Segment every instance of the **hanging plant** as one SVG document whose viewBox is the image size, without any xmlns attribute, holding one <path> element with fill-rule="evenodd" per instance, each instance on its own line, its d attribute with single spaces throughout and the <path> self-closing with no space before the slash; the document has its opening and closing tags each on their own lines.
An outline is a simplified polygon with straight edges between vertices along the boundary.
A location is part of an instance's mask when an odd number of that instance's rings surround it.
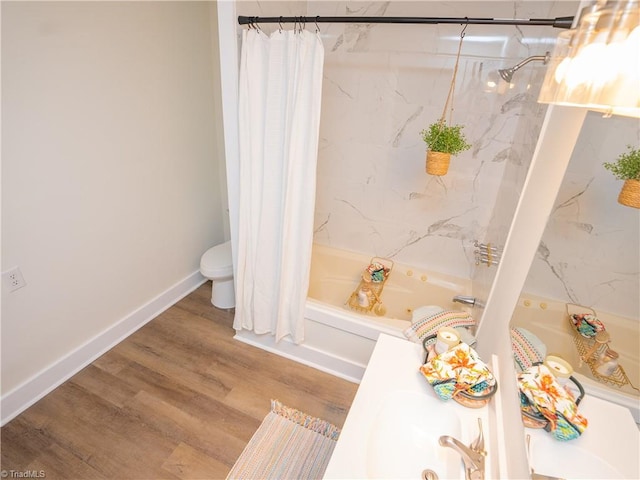
<svg viewBox="0 0 640 480">
<path fill-rule="evenodd" d="M 429 128 L 421 131 L 421 135 L 429 150 L 446 153 L 454 156 L 472 147 L 467 141 L 461 129 L 465 128 L 461 125 L 446 126 L 446 122 L 441 124 L 438 122 L 430 125 Z"/>
<path fill-rule="evenodd" d="M 434 175 L 443 175 L 447 173 L 450 161 L 450 157 L 458 154 L 472 147 L 467 141 L 461 129 L 465 128 L 461 125 L 446 125 L 446 122 L 437 122 L 430 125 L 428 129 L 420 131 L 423 140 L 427 146 L 427 164 L 426 169 L 427 173 Z"/>
<path fill-rule="evenodd" d="M 431 124 L 428 128 L 421 131 L 420 134 L 427 146 L 426 171 L 428 174 L 440 176 L 445 175 L 448 171 L 451 157 L 471 148 L 462 132 L 463 126 L 450 124 L 448 126 L 445 118 L 448 107 L 451 105 L 449 120 L 451 122 L 455 85 L 463 39 L 465 35 L 466 25 L 461 33 L 454 70 L 447 99 L 440 120 Z"/>
<path fill-rule="evenodd" d="M 640 209 L 640 149 L 627 145 L 628 151 L 623 153 L 618 156 L 615 162 L 606 162 L 602 165 L 608 170 L 617 178 L 625 181 L 618 197 L 618 202 L 624 205 Z"/>
</svg>

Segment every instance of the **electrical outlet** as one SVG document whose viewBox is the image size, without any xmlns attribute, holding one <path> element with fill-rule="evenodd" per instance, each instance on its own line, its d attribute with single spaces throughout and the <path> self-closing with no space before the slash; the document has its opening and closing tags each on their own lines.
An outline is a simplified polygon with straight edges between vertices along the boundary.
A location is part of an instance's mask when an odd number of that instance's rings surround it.
<svg viewBox="0 0 640 480">
<path fill-rule="evenodd" d="M 6 285 L 8 292 L 12 292 L 20 288 L 25 287 L 26 283 L 22 274 L 18 266 L 11 269 L 2 273 L 2 281 L 4 285 Z"/>
</svg>

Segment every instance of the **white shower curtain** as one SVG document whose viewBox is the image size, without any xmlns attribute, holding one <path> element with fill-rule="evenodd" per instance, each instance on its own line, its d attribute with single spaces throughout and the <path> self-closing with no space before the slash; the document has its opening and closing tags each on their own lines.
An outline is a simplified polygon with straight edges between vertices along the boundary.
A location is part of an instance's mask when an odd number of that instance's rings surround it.
<svg viewBox="0 0 640 480">
<path fill-rule="evenodd" d="M 296 344 L 304 341 L 303 314 L 308 287 L 312 245 L 318 139 L 324 50 L 319 35 L 309 32 L 277 31 L 269 36 L 254 29 L 244 30 L 241 58 L 239 94 L 240 188 L 239 233 L 235 328 L 252 330 L 258 334 L 271 333 L 279 340 L 289 334 Z"/>
</svg>

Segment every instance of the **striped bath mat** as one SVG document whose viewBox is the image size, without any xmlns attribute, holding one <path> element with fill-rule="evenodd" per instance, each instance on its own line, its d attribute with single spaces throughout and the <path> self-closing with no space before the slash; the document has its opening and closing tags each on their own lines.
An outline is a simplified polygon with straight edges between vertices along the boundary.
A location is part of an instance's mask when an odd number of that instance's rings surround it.
<svg viewBox="0 0 640 480">
<path fill-rule="evenodd" d="M 271 412 L 266 417 L 247 445 L 229 473 L 226 479 L 320 479 L 323 475 L 333 451 L 340 431 L 337 427 L 325 421 L 308 415 L 295 409 L 283 405 L 275 400 L 271 400 Z"/>
</svg>

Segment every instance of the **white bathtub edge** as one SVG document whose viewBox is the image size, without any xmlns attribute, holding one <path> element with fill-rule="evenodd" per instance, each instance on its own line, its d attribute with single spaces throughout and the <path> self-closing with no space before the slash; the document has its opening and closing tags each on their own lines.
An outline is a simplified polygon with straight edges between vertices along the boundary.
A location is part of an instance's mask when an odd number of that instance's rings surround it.
<svg viewBox="0 0 640 480">
<path fill-rule="evenodd" d="M 369 319 L 361 320 L 356 313 L 341 309 L 337 307 L 323 303 L 314 299 L 308 298 L 306 302 L 305 317 L 310 320 L 366 338 L 377 340 L 380 333 L 383 333 L 401 338 L 405 338 L 400 330 Z"/>
<path fill-rule="evenodd" d="M 281 356 L 354 383 L 359 384 L 366 368 L 366 366 L 314 348 L 304 344 L 297 345 L 285 338 L 276 344 L 274 336 L 268 334 L 258 335 L 250 331 L 242 330 L 236 332 L 234 339 Z"/>
<path fill-rule="evenodd" d="M 324 336 L 331 335 L 332 331 L 336 333 L 343 332 L 362 341 L 360 352 L 350 351 L 345 355 L 341 355 L 325 345 L 313 345 L 314 342 L 304 342 L 300 344 L 294 344 L 289 338 L 285 338 L 276 343 L 274 336 L 269 334 L 259 335 L 251 331 L 244 330 L 236 331 L 235 339 L 242 342 L 262 349 L 354 383 L 360 383 L 367 366 L 368 359 L 381 333 L 405 339 L 401 329 L 383 323 L 379 321 L 362 318 L 355 313 L 308 298 L 306 303 L 305 314 L 305 325 L 316 325 L 322 326 Z"/>
</svg>

